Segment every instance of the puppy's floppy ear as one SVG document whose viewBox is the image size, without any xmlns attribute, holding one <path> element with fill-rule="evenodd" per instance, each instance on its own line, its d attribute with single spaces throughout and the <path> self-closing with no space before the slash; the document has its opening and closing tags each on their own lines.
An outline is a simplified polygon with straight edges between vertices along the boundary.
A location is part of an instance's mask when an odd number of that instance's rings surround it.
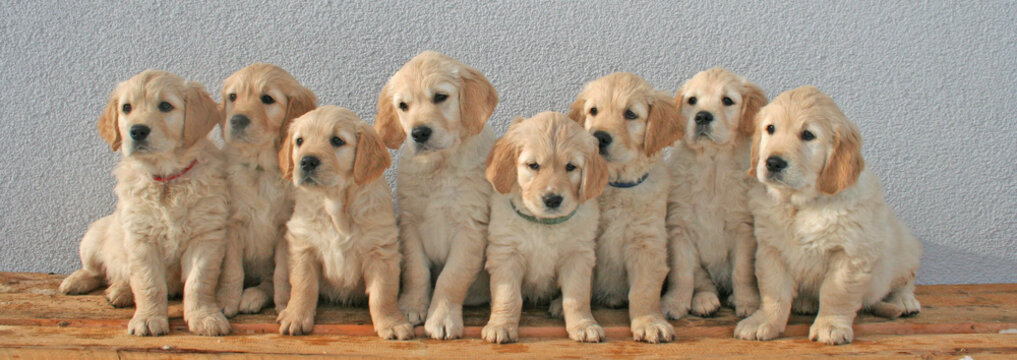
<svg viewBox="0 0 1017 360">
<path fill-rule="evenodd" d="M 281 142 L 280 148 L 277 155 L 278 163 L 281 173 L 286 180 L 292 181 L 293 177 L 293 168 L 292 151 L 293 153 L 292 137 L 287 129 L 283 135 L 283 139 Z"/>
<path fill-rule="evenodd" d="M 502 194 L 509 193 L 515 184 L 517 177 L 516 163 L 518 156 L 518 148 L 508 136 L 504 136 L 494 144 L 487 160 L 486 177 L 496 191 Z"/>
<path fill-rule="evenodd" d="M 585 103 L 585 99 L 580 96 L 571 104 L 569 108 L 568 117 L 582 126 L 585 126 L 585 118 L 586 118 L 584 110 Z"/>
<path fill-rule="evenodd" d="M 310 90 L 295 82 L 287 92 L 287 108 L 285 116 L 279 128 L 279 132 L 280 144 L 282 139 L 287 136 L 289 127 L 293 120 L 314 109 L 317 107 L 317 100 L 315 94 Z"/>
<path fill-rule="evenodd" d="M 820 191 L 825 194 L 832 195 L 840 192 L 855 183 L 864 167 L 864 161 L 861 154 L 861 137 L 856 128 L 842 124 L 835 126 L 833 138 L 833 151 L 817 181 Z"/>
<path fill-rule="evenodd" d="M 580 202 L 584 202 L 594 198 L 600 195 L 606 186 L 608 181 L 608 176 L 607 163 L 599 153 L 595 145 L 587 155 L 587 163 L 585 167 L 583 177 L 580 186 Z"/>
<path fill-rule="evenodd" d="M 357 185 L 362 185 L 376 179 L 381 176 L 390 165 L 391 161 L 388 151 L 373 128 L 365 124 L 358 124 L 358 135 L 356 151 L 353 167 L 353 172 L 354 180 Z"/>
<path fill-rule="evenodd" d="M 400 125 L 396 107 L 393 103 L 388 84 L 386 84 L 380 92 L 377 103 L 377 115 L 374 123 L 374 127 L 376 131 L 380 136 L 385 146 L 391 149 L 398 149 L 404 140 L 406 135 L 401 125 Z"/>
<path fill-rule="evenodd" d="M 676 111 L 680 114 L 683 114 L 682 107 L 687 106 L 685 101 L 684 90 L 684 86 L 678 90 L 673 100 L 676 107 Z M 686 118 L 682 120 L 687 120 Z"/>
<path fill-rule="evenodd" d="M 761 135 L 761 131 L 754 128 L 752 134 L 752 139 L 750 151 L 750 166 L 748 170 L 748 175 L 755 178 L 757 174 L 756 168 L 758 165 L 760 156 L 759 155 L 759 151 Z M 753 116 L 753 125 L 757 124 L 759 120 L 760 114 L 757 112 L 755 116 Z"/>
<path fill-rule="evenodd" d="M 222 122 L 221 118 L 222 114 L 217 103 L 213 100 L 200 83 L 194 82 L 187 82 L 184 128 L 183 136 L 186 148 L 192 146 L 201 139 L 205 137 L 216 125 Z"/>
<path fill-rule="evenodd" d="M 461 86 L 460 93 L 460 114 L 462 123 L 467 135 L 470 136 L 475 135 L 481 132 L 486 122 L 493 112 L 498 102 L 498 98 L 496 90 L 486 77 L 477 70 L 468 66 L 462 66 L 460 69 Z"/>
<path fill-rule="evenodd" d="M 756 115 L 761 108 L 767 104 L 767 99 L 765 94 L 761 88 L 750 82 L 746 81 L 743 85 L 742 92 L 742 108 L 739 125 L 739 132 L 745 136 L 752 136 L 755 130 L 755 122 Z"/>
<path fill-rule="evenodd" d="M 648 156 L 652 156 L 664 148 L 671 145 L 678 139 L 684 136 L 684 131 L 685 121 L 668 95 L 658 94 L 650 105 L 650 109 L 644 136 L 644 153 Z"/>
<path fill-rule="evenodd" d="M 105 109 L 98 119 L 97 127 L 100 135 L 111 147 L 111 151 L 117 151 L 121 145 L 121 135 L 118 126 L 119 103 L 115 92 L 111 97 Z"/>
</svg>

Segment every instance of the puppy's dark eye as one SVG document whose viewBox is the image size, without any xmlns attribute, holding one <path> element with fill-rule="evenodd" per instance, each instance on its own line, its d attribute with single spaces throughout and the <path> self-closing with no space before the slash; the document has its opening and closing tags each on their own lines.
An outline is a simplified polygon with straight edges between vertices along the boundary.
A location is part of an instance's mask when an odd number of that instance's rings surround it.
<svg viewBox="0 0 1017 360">
<path fill-rule="evenodd" d="M 275 99 L 268 95 L 263 95 L 261 98 L 262 103 L 268 105 L 268 104 L 272 104 L 276 102 Z"/>
<path fill-rule="evenodd" d="M 237 98 L 237 95 L 234 93 L 232 93 L 228 95 L 228 98 L 230 102 L 235 102 Z"/>
<path fill-rule="evenodd" d="M 399 109 L 400 109 L 403 111 L 407 111 L 408 109 L 408 105 L 404 102 L 400 102 L 398 105 Z"/>
<path fill-rule="evenodd" d="M 336 136 L 333 136 L 330 140 L 331 144 L 335 147 L 339 147 L 345 145 L 346 143 L 344 140 Z"/>
<path fill-rule="evenodd" d="M 697 102 L 697 98 L 695 97 L 690 97 L 687 101 L 688 104 L 691 105 L 695 105 Z"/>
<path fill-rule="evenodd" d="M 436 93 L 433 98 L 433 102 L 436 104 L 443 102 L 448 98 L 448 95 L 446 94 Z"/>
<path fill-rule="evenodd" d="M 596 107 L 592 107 L 589 111 L 589 112 L 591 116 L 596 116 L 598 113 L 598 109 Z"/>
<path fill-rule="evenodd" d="M 624 114 L 624 117 L 629 120 L 633 120 L 638 118 L 638 115 L 634 113 L 634 112 L 630 110 L 626 110 Z"/>
<path fill-rule="evenodd" d="M 568 163 L 565 167 L 565 168 L 567 172 L 571 172 L 575 170 L 577 167 L 571 163 Z"/>
<path fill-rule="evenodd" d="M 772 125 L 767 125 L 765 129 L 767 133 L 772 135 L 775 131 L 775 129 L 774 125 L 770 124 Z"/>
<path fill-rule="evenodd" d="M 816 139 L 815 135 L 811 132 L 807 130 L 804 130 L 801 135 L 801 139 L 804 141 L 810 141 Z"/>
<path fill-rule="evenodd" d="M 122 107 L 122 111 L 124 114 L 128 114 L 131 112 L 132 108 L 131 104 L 123 104 Z"/>
<path fill-rule="evenodd" d="M 734 104 L 734 102 L 730 97 L 726 97 L 726 96 L 722 98 L 722 103 L 726 106 L 730 106 Z"/>
<path fill-rule="evenodd" d="M 171 111 L 175 108 L 169 103 L 164 101 L 159 103 L 158 108 L 160 111 L 165 113 Z"/>
<path fill-rule="evenodd" d="M 303 139 L 298 137 L 295 141 L 296 146 L 298 147 L 302 145 L 303 141 Z"/>
<path fill-rule="evenodd" d="M 540 165 L 536 163 L 530 163 L 526 165 L 531 169 L 536 171 L 540 169 Z"/>
</svg>

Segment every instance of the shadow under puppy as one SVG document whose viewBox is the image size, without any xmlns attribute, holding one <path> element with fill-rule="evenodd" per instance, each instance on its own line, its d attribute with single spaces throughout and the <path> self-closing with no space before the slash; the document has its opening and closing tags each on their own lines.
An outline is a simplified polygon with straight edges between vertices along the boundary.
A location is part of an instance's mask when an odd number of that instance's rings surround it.
<svg viewBox="0 0 1017 360">
<path fill-rule="evenodd" d="M 203 335 L 226 335 L 231 326 L 215 302 L 215 287 L 225 251 L 225 228 L 228 214 L 227 187 L 219 151 L 205 136 L 221 121 L 217 105 L 199 84 L 162 71 L 147 70 L 117 85 L 98 123 L 99 133 L 114 151 L 121 150 L 123 157 L 114 172 L 116 179 L 117 208 L 114 213 L 93 223 L 82 240 L 80 251 L 83 267 L 64 280 L 59 289 L 64 294 L 83 294 L 107 283 L 106 297 L 116 307 L 136 305 L 136 312 L 127 327 L 130 334 L 144 336 L 169 333 L 167 297 L 183 294 L 184 318 L 191 333 Z"/>
<path fill-rule="evenodd" d="M 293 213 L 292 186 L 282 175 L 277 157 L 291 121 L 316 107 L 316 99 L 313 93 L 301 85 L 285 70 L 275 65 L 256 63 L 239 70 L 226 79 L 222 91 L 223 132 L 230 196 L 231 214 L 227 231 L 228 245 L 219 286 L 218 299 L 228 317 L 238 312 L 255 313 L 271 302 L 275 303 L 277 311 L 282 310 L 288 297 L 289 283 L 287 277 L 285 231 L 285 224 Z"/>
<path fill-rule="evenodd" d="M 866 169 L 861 153 L 862 140 L 858 128 L 851 123 L 830 97 L 810 85 L 785 92 L 758 113 L 753 141 L 750 173 L 766 186 L 750 191 L 750 203 L 755 219 L 755 231 L 758 242 L 756 269 L 762 301 L 760 309 L 737 324 L 734 334 L 738 339 L 767 340 L 775 338 L 785 329 L 791 310 L 807 314 L 819 311 L 809 333 L 810 340 L 830 344 L 850 343 L 853 339 L 853 322 L 858 310 L 867 309 L 879 316 L 891 318 L 920 312 L 920 304 L 914 296 L 914 282 L 921 255 L 921 246 L 886 204 L 879 180 Z"/>
<path fill-rule="evenodd" d="M 584 342 L 600 342 L 604 337 L 604 330 L 592 316 L 590 305 L 592 272 L 595 265 L 595 239 L 599 213 L 597 201 L 590 201 L 602 192 L 607 182 L 606 164 L 598 153 L 597 141 L 582 128 L 562 114 L 554 112 L 542 112 L 529 119 L 517 118 L 502 138 L 496 142 L 487 162 L 487 177 L 497 192 L 492 197 L 491 223 L 489 227 L 486 267 L 491 277 L 491 319 L 482 331 L 482 337 L 489 342 L 502 343 L 516 341 L 523 300 L 546 302 L 561 293 L 567 333 L 574 340 Z"/>
<path fill-rule="evenodd" d="M 278 316 L 281 333 L 291 335 L 307 334 L 312 331 L 319 296 L 331 301 L 347 304 L 362 303 L 366 298 L 375 330 L 382 339 L 408 339 L 413 337 L 413 328 L 398 307 L 400 260 L 397 229 L 388 184 L 381 176 L 390 163 L 390 156 L 373 129 L 348 109 L 335 106 L 323 106 L 300 117 L 293 122 L 279 155 L 280 168 L 297 187 L 294 213 L 287 226 L 288 257 L 291 293 L 288 305 Z"/>
<path fill-rule="evenodd" d="M 675 335 L 673 327 L 663 316 L 660 303 L 662 286 L 668 273 L 666 215 L 668 194 L 671 185 L 669 172 L 661 159 L 661 151 L 683 135 L 683 122 L 669 94 L 657 90 L 639 76 L 629 73 L 613 73 L 589 83 L 570 107 L 569 117 L 580 124 L 597 138 L 599 152 L 608 163 L 609 185 L 598 199 L 602 218 L 599 223 L 593 293 L 594 302 L 613 307 L 629 305 L 630 325 L 634 340 L 655 343 L 672 341 Z"/>
<path fill-rule="evenodd" d="M 686 133 L 680 144 L 675 146 L 667 160 L 673 183 L 668 203 L 668 224 L 671 266 L 667 289 L 662 301 L 664 313 L 672 319 L 678 319 L 690 311 L 695 315 L 706 316 L 715 312 L 721 305 L 719 295 L 724 294 L 738 316 L 746 316 L 758 309 L 759 297 L 754 272 L 755 238 L 753 233 L 752 216 L 748 206 L 748 190 L 761 185 L 744 171 L 748 166 L 753 123 L 757 111 L 768 102 L 762 90 L 746 79 L 726 69 L 714 68 L 698 73 L 682 85 L 675 98 L 678 110 L 686 121 Z"/>
<path fill-rule="evenodd" d="M 402 274 L 402 293 L 398 302 L 412 324 L 424 323 L 425 332 L 434 339 L 451 339 L 461 337 L 463 332 L 462 305 L 483 305 L 489 298 L 487 275 L 483 268 L 492 189 L 484 175 L 486 158 L 496 138 L 490 127 L 485 126 L 498 101 L 494 87 L 479 71 L 445 55 L 426 50 L 409 61 L 389 79 L 379 95 L 375 128 L 389 148 L 398 149 L 408 136 L 412 139 L 404 144 L 398 170 L 397 188 L 400 240 L 405 261 Z"/>
</svg>

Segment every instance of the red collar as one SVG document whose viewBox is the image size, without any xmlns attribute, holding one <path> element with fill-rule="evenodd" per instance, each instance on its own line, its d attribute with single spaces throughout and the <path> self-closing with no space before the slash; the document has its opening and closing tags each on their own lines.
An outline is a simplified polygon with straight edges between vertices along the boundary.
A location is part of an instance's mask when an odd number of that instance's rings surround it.
<svg viewBox="0 0 1017 360">
<path fill-rule="evenodd" d="M 157 176 L 153 175 L 153 180 L 163 182 L 167 182 L 175 179 L 180 177 L 184 175 L 192 169 L 197 163 L 197 158 L 192 163 L 180 172 L 174 175 L 166 177 Z"/>
</svg>

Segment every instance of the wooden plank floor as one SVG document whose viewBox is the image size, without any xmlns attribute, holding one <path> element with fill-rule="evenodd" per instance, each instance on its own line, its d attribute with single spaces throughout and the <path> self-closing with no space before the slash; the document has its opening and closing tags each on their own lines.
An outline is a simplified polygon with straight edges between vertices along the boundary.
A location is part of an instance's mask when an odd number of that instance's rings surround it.
<svg viewBox="0 0 1017 360">
<path fill-rule="evenodd" d="M 477 338 L 489 315 L 484 307 L 465 309 L 466 339 L 445 342 L 420 339 L 409 341 L 383 341 L 374 336 L 366 309 L 320 306 L 313 335 L 296 337 L 278 336 L 274 309 L 255 315 L 241 315 L 232 319 L 233 334 L 225 337 L 203 337 L 189 335 L 182 320 L 180 301 L 170 301 L 172 334 L 163 337 L 141 338 L 127 335 L 125 329 L 134 309 L 113 309 L 98 292 L 83 296 L 58 296 L 55 290 L 63 275 L 0 272 L 0 358 L 212 358 L 346 356 L 360 357 L 515 358 L 554 357 L 611 358 L 628 357 L 745 358 L 830 357 L 867 358 L 903 357 L 918 358 L 1017 358 L 1017 296 L 1017 284 L 922 286 L 917 291 L 924 310 L 918 316 L 890 321 L 861 313 L 855 324 L 855 343 L 844 346 L 828 346 L 813 343 L 805 339 L 812 316 L 793 315 L 783 338 L 768 342 L 741 341 L 730 337 L 737 319 L 728 308 L 709 318 L 689 317 L 673 322 L 679 335 L 679 340 L 672 344 L 654 345 L 632 342 L 627 325 L 627 310 L 595 309 L 594 315 L 606 329 L 608 341 L 601 344 L 579 344 L 568 340 L 561 320 L 548 318 L 543 309 L 527 308 L 521 319 L 520 344 L 492 345 Z M 417 335 L 423 335 L 422 327 L 417 327 Z"/>
</svg>

